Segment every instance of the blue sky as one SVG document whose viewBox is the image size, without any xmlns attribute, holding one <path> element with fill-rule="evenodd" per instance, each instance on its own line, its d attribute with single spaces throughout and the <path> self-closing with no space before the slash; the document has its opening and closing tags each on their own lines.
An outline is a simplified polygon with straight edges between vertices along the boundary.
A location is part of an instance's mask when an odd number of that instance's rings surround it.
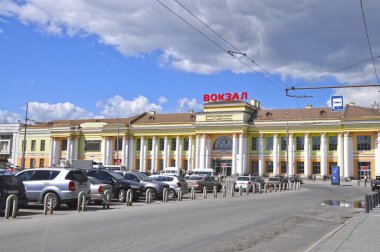
<svg viewBox="0 0 380 252">
<path fill-rule="evenodd" d="M 95 117 L 118 117 L 129 116 L 154 109 L 160 113 L 173 113 L 193 109 L 200 112 L 204 93 L 248 92 L 249 98 L 259 100 L 264 108 L 299 108 L 311 104 L 315 107 L 325 107 L 331 95 L 344 95 L 346 103 L 354 102 L 361 106 L 369 106 L 380 99 L 376 89 L 332 89 L 308 92 L 300 91 L 297 95 L 313 95 L 308 99 L 298 99 L 286 97 L 284 89 L 370 58 L 359 5 L 354 1 L 348 1 L 343 7 L 341 1 L 332 1 L 329 6 L 305 1 L 292 9 L 287 1 L 250 1 L 249 8 L 240 2 L 212 1 L 180 1 L 227 40 L 280 80 L 269 81 L 226 53 L 164 8 L 157 1 L 54 1 L 44 0 L 16 1 L 0 0 L 0 78 L 2 97 L 0 105 L 0 122 L 15 122 L 23 117 L 25 103 L 30 102 L 30 117 L 39 121 Z M 372 62 L 368 62 L 303 86 L 377 84 Z M 374 24 L 380 24 L 380 19 L 376 13 L 380 8 L 376 1 L 365 1 L 367 20 L 374 56 L 380 53 L 380 37 Z M 224 48 L 230 50 L 234 49 L 197 21 L 174 1 L 161 1 Z M 254 69 L 264 74 L 261 70 L 242 56 L 235 56 Z"/>
</svg>

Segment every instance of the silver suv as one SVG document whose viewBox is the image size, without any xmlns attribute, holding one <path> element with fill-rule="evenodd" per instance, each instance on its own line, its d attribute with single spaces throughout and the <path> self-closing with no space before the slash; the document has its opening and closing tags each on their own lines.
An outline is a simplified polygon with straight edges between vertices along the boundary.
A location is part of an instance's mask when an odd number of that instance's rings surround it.
<svg viewBox="0 0 380 252">
<path fill-rule="evenodd" d="M 25 186 L 27 198 L 31 202 L 37 202 L 42 203 L 46 194 L 50 192 L 53 193 L 53 208 L 55 209 L 59 208 L 61 203 L 66 203 L 71 208 L 76 208 L 78 199 L 78 194 L 82 191 L 86 193 L 86 197 L 90 198 L 90 182 L 86 174 L 83 170 L 60 168 L 41 168 L 37 169 L 28 169 L 20 172 L 16 176 L 22 180 Z"/>
</svg>

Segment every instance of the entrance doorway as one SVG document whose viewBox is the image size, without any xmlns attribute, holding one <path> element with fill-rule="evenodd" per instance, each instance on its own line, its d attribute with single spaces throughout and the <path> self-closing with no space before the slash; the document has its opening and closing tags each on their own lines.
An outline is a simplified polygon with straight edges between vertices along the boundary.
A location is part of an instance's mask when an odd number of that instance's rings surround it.
<svg viewBox="0 0 380 252">
<path fill-rule="evenodd" d="M 358 178 L 360 179 L 364 179 L 365 175 L 369 180 L 371 177 L 371 163 L 369 162 L 358 162 Z"/>
<path fill-rule="evenodd" d="M 232 164 L 232 160 L 226 160 L 217 158 L 212 160 L 213 163 L 212 166 L 215 170 L 215 174 L 222 173 L 226 174 L 229 176 L 231 175 L 232 169 L 231 171 Z"/>
</svg>

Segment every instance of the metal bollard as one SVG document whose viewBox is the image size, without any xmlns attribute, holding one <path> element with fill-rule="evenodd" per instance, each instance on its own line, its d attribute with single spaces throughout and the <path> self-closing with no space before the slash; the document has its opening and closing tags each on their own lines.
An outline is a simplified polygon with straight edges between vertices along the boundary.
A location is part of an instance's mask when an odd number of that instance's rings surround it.
<svg viewBox="0 0 380 252">
<path fill-rule="evenodd" d="M 299 188 L 298 188 L 300 191 L 301 187 L 301 182 L 297 182 L 299 183 Z"/>
<path fill-rule="evenodd" d="M 371 194 L 372 202 L 372 208 L 373 210 L 376 206 L 375 203 L 375 198 L 373 194 Z"/>
<path fill-rule="evenodd" d="M 149 188 L 147 189 L 145 195 L 146 193 L 146 204 L 151 204 L 151 189 Z"/>
<path fill-rule="evenodd" d="M 102 202 L 103 206 L 103 209 L 107 208 L 108 209 L 110 208 L 111 196 L 111 194 L 109 189 L 106 189 L 103 193 L 103 198 Z"/>
<path fill-rule="evenodd" d="M 206 199 L 207 199 L 207 188 L 205 185 L 203 188 L 203 198 Z"/>
<path fill-rule="evenodd" d="M 226 198 L 226 186 L 223 186 L 222 191 L 223 198 Z"/>
<path fill-rule="evenodd" d="M 250 187 L 247 187 L 246 190 L 246 195 L 248 196 L 249 195 Z"/>
<path fill-rule="evenodd" d="M 163 193 L 163 202 L 166 203 L 168 202 L 168 189 L 166 188 L 164 188 Z"/>
<path fill-rule="evenodd" d="M 264 187 L 264 193 L 267 193 L 268 187 L 267 183 Z"/>
<path fill-rule="evenodd" d="M 258 191 L 260 195 L 261 193 L 261 189 L 262 191 L 261 184 L 258 185 Z"/>
<path fill-rule="evenodd" d="M 53 214 L 53 200 L 52 193 L 47 193 L 44 198 L 44 215 L 47 215 L 48 213 L 48 208 L 49 210 L 49 214 Z"/>
<path fill-rule="evenodd" d="M 274 185 L 274 192 L 278 191 L 277 190 L 277 187 L 275 183 Z M 280 187 L 280 184 L 279 185 Z"/>
<path fill-rule="evenodd" d="M 134 190 L 130 189 L 127 191 L 126 200 L 126 206 L 132 206 L 133 196 L 133 191 Z"/>
<path fill-rule="evenodd" d="M 9 219 L 9 214 L 11 201 L 13 201 L 12 214 L 12 218 L 16 218 L 17 214 L 18 199 L 16 195 L 15 194 L 11 194 L 7 197 L 6 201 L 5 214 L 5 218 L 8 219 Z"/>
<path fill-rule="evenodd" d="M 368 195 L 365 195 L 365 212 L 368 213 L 369 213 L 370 209 L 369 204 L 369 199 Z"/>
<path fill-rule="evenodd" d="M 233 184 L 231 187 L 231 197 L 234 197 L 234 193 L 235 189 Z"/>
<path fill-rule="evenodd" d="M 196 199 L 194 187 L 192 187 L 191 192 L 191 199 L 194 200 Z"/>
<path fill-rule="evenodd" d="M 178 201 L 182 201 L 182 190 L 183 189 L 179 188 L 178 193 Z"/>
<path fill-rule="evenodd" d="M 217 186 L 214 186 L 213 188 L 213 192 L 214 198 L 217 198 Z"/>
<path fill-rule="evenodd" d="M 242 186 L 240 184 L 239 189 L 239 196 L 242 196 Z"/>
<path fill-rule="evenodd" d="M 80 193 L 79 191 L 78 198 L 77 211 L 79 212 L 80 210 L 85 211 L 86 197 L 85 193 L 82 190 Z M 82 204 L 82 209 L 80 209 L 81 207 Z"/>
<path fill-rule="evenodd" d="M 370 195 L 368 195 L 369 205 L 369 209 L 371 212 L 372 208 L 372 197 L 371 199 Z"/>
</svg>

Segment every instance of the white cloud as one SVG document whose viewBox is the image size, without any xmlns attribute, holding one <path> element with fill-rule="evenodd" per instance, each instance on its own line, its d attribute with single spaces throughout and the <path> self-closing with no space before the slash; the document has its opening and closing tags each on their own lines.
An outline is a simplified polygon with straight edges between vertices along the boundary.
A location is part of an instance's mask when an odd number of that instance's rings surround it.
<svg viewBox="0 0 380 252">
<path fill-rule="evenodd" d="M 106 102 L 98 102 L 97 105 L 98 108 L 101 109 L 100 114 L 107 118 L 116 117 L 127 117 L 136 115 L 140 113 L 151 111 L 162 111 L 163 109 L 161 106 L 153 103 L 150 103 L 148 99 L 144 96 L 139 96 L 131 100 L 125 100 L 122 96 L 116 95 L 107 100 Z"/>
<path fill-rule="evenodd" d="M 162 105 L 167 103 L 168 101 L 168 99 L 166 97 L 162 96 L 158 98 L 159 105 L 160 103 Z"/>
<path fill-rule="evenodd" d="M 223 0 L 203 1 L 199 0 L 189 1 L 181 0 L 184 5 L 209 25 L 229 42 L 248 55 L 263 67 L 274 73 L 280 74 L 283 79 L 290 78 L 297 80 L 314 78 L 369 58 L 369 51 L 364 31 L 360 7 L 356 0 L 333 0 L 327 4 L 323 1 L 300 1 L 295 5 L 293 0 L 273 1 L 233 1 Z M 182 71 L 209 74 L 228 70 L 239 73 L 252 71 L 230 56 L 187 25 L 155 1 L 147 0 L 99 0 L 95 1 L 81 0 L 28 0 L 20 1 L 0 0 L 0 17 L 14 16 L 24 23 L 36 25 L 48 33 L 56 35 L 81 36 L 89 34 L 97 35 L 100 42 L 114 47 L 126 56 L 140 56 L 154 52 L 162 52 L 160 64 L 166 67 L 177 69 Z M 380 33 L 376 31 L 380 18 L 377 13 L 380 8 L 380 1 L 366 1 L 364 5 L 367 24 L 375 56 L 380 50 Z M 375 78 L 370 61 L 366 63 L 334 75 L 340 82 L 357 83 L 375 82 Z M 198 22 L 174 1 L 163 0 L 161 1 L 221 46 L 227 50 L 236 50 Z M 253 67 L 252 63 L 244 61 Z"/>
<path fill-rule="evenodd" d="M 339 89 L 335 89 L 333 94 L 331 95 L 339 95 L 343 96 L 344 104 L 355 103 L 355 105 L 365 107 L 371 107 L 371 104 L 378 103 L 380 102 L 380 88 L 376 87 L 372 88 L 373 87 L 369 88 L 359 88 Z M 329 106 L 331 106 L 330 100 L 329 100 L 325 103 Z"/>
<path fill-rule="evenodd" d="M 1 110 L 0 108 L 0 123 L 16 123 L 20 120 L 22 120 L 22 117 L 18 114 L 4 110 Z"/>
<path fill-rule="evenodd" d="M 45 121 L 61 119 L 76 119 L 91 118 L 95 116 L 92 113 L 87 111 L 84 109 L 69 102 L 52 104 L 47 103 L 33 102 L 29 102 L 28 107 L 28 118 L 38 121 Z"/>
<path fill-rule="evenodd" d="M 193 99 L 189 98 L 182 98 L 177 101 L 178 106 L 177 107 L 177 111 L 195 110 L 198 111 L 202 109 L 202 104 L 198 104 L 197 100 L 194 97 Z"/>
</svg>

